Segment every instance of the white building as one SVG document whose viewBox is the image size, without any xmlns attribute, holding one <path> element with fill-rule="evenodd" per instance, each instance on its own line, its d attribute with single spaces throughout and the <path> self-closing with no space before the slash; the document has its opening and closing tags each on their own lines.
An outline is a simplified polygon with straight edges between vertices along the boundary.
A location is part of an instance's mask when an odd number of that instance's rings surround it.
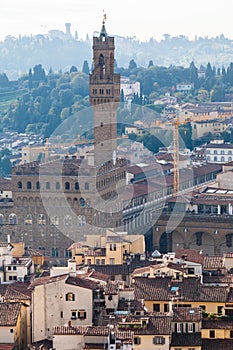
<svg viewBox="0 0 233 350">
<path fill-rule="evenodd" d="M 132 100 L 135 94 L 136 95 L 140 96 L 140 82 L 131 81 L 129 78 L 125 77 L 121 77 L 121 90 L 123 90 L 124 96 L 126 102 L 128 101 L 132 101 Z"/>
<path fill-rule="evenodd" d="M 224 163 L 231 162 L 233 159 L 233 144 L 223 142 L 218 140 L 207 145 L 206 146 L 206 159 L 208 163 Z"/>
<path fill-rule="evenodd" d="M 32 284 L 33 291 L 32 292 L 32 342 L 39 341 L 45 339 L 52 340 L 53 327 L 70 325 L 75 326 L 83 326 L 92 325 L 93 313 L 93 292 L 98 287 L 98 283 L 85 279 L 76 276 L 76 272 L 73 271 L 68 274 L 53 277 L 49 276 L 39 278 L 34 280 Z"/>
<path fill-rule="evenodd" d="M 13 257 L 13 255 L 12 251 L 13 247 L 10 243 L 4 242 L 0 242 L 0 282 L 3 283 L 3 282 L 10 283 L 16 281 L 24 281 L 25 277 L 34 273 L 34 264 L 31 258 L 21 258 Z"/>
<path fill-rule="evenodd" d="M 194 88 L 192 87 L 194 87 L 192 83 L 180 83 L 182 84 L 177 84 L 176 86 L 176 90 L 180 92 L 188 92 Z"/>
</svg>

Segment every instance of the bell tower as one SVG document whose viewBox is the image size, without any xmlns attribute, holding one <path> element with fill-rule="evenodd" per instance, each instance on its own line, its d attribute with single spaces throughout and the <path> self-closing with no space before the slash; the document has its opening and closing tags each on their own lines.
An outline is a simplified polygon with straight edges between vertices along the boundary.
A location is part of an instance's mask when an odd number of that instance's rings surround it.
<svg viewBox="0 0 233 350">
<path fill-rule="evenodd" d="M 90 102 L 93 108 L 94 114 L 94 142 L 95 164 L 100 165 L 112 160 L 114 162 L 116 161 L 117 133 L 117 120 L 116 116 L 117 110 L 120 100 L 120 75 L 114 73 L 114 53 L 115 47 L 114 42 L 114 38 L 107 35 L 105 24 L 106 16 L 104 15 L 101 31 L 99 37 L 93 37 L 93 70 L 90 76 Z"/>
</svg>

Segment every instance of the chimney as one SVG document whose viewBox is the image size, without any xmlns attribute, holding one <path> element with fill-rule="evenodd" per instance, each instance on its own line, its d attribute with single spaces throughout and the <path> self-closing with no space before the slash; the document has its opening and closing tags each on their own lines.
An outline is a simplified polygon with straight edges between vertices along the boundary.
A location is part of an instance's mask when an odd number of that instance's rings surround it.
<svg viewBox="0 0 233 350">
<path fill-rule="evenodd" d="M 70 277 L 76 277 L 76 261 L 75 259 L 71 259 L 69 260 L 68 261 L 68 269 Z"/>
</svg>

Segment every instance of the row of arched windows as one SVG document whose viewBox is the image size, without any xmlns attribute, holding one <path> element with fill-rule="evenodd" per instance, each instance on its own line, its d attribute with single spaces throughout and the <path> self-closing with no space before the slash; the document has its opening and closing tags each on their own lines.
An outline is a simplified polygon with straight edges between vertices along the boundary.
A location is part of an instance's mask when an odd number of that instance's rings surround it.
<svg viewBox="0 0 233 350">
<path fill-rule="evenodd" d="M 50 219 L 50 223 L 54 225 L 58 225 L 63 223 L 63 225 L 68 226 L 76 225 L 77 227 L 85 226 L 86 222 L 86 218 L 85 215 L 78 215 L 78 216 L 74 218 L 70 215 L 65 215 L 62 219 L 58 216 L 52 216 Z M 7 223 L 11 225 L 16 225 L 18 222 L 16 214 L 12 213 L 8 217 Z M 38 225 L 46 225 L 46 216 L 43 214 L 38 214 L 36 220 Z M 27 225 L 32 225 L 33 223 L 33 219 L 31 214 L 29 214 L 25 216 L 24 220 L 24 224 Z M 5 223 L 5 219 L 3 215 L 4 214 L 0 214 L 0 225 L 6 224 Z"/>
<path fill-rule="evenodd" d="M 123 173 L 113 175 L 113 176 L 105 178 L 101 180 L 96 183 L 96 188 L 98 189 L 106 186 L 107 185 L 123 179 L 125 178 L 126 174 L 125 172 L 121 172 Z"/>
<path fill-rule="evenodd" d="M 69 183 L 68 181 L 64 183 L 64 188 L 65 190 L 69 190 L 73 189 L 74 190 L 79 191 L 80 187 L 79 186 L 79 182 L 75 182 L 73 187 L 70 182 Z M 25 189 L 29 190 L 33 189 L 33 183 L 30 181 L 28 181 L 27 180 Z M 48 190 L 52 189 L 52 186 L 50 182 L 48 181 L 43 184 L 44 185 L 44 189 Z M 63 185 L 59 182 L 56 182 L 54 186 L 55 191 L 56 190 L 60 190 L 62 186 Z M 17 185 L 18 189 L 23 189 L 24 187 L 22 181 L 18 181 Z M 41 183 L 38 181 L 37 181 L 34 189 L 39 190 L 41 189 Z M 89 190 L 89 183 L 86 182 L 84 185 L 84 189 L 87 190 Z"/>
<path fill-rule="evenodd" d="M 12 213 L 8 216 L 7 222 L 8 224 L 13 225 L 17 224 L 17 218 L 16 214 Z M 0 214 L 0 225 L 6 224 L 5 223 L 5 219 L 3 215 L 4 214 Z"/>
</svg>

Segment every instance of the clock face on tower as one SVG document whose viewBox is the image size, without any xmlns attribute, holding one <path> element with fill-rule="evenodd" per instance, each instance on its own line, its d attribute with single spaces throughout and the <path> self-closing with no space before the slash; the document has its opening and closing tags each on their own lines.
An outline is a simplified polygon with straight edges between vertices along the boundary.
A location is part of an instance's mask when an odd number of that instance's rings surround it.
<svg viewBox="0 0 233 350">
<path fill-rule="evenodd" d="M 112 158 L 113 162 L 113 165 L 117 164 L 116 163 L 116 152 L 117 151 L 113 150 Z"/>
</svg>

